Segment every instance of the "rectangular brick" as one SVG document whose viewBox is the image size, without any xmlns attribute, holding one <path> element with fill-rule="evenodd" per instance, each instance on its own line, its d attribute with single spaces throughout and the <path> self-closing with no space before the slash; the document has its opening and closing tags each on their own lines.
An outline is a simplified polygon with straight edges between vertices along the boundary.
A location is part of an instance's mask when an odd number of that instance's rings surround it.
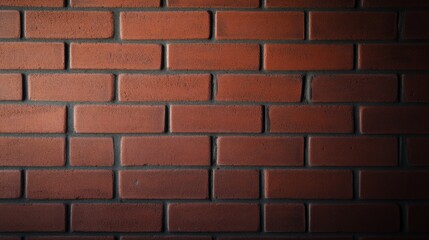
<svg viewBox="0 0 429 240">
<path fill-rule="evenodd" d="M 21 171 L 13 170 L 1 170 L 0 173 L 0 199 L 15 198 L 19 198 L 21 195 Z"/>
<path fill-rule="evenodd" d="M 353 177 L 351 171 L 341 170 L 265 170 L 264 174 L 265 178 L 265 197 L 275 199 L 351 199 L 353 196 Z"/>
<path fill-rule="evenodd" d="M 403 101 L 406 102 L 429 102 L 429 75 L 427 75 L 407 74 L 403 76 Z"/>
<path fill-rule="evenodd" d="M 120 33 L 122 39 L 131 40 L 149 39 L 156 40 L 194 39 L 208 39 L 210 35 L 210 14 L 206 11 L 191 11 L 187 12 L 183 11 L 181 12 L 176 11 L 172 12 L 120 12 L 120 24 L 121 28 Z"/>
<path fill-rule="evenodd" d="M 187 235 L 183 236 L 181 235 L 179 236 L 175 235 L 171 235 L 167 236 L 157 235 L 159 236 L 145 236 L 141 237 L 137 236 L 123 236 L 122 235 L 121 240 L 212 240 L 212 238 L 208 236 L 191 236 Z"/>
<path fill-rule="evenodd" d="M 429 12 L 419 12 L 415 11 L 413 12 L 405 12 L 403 16 L 403 30 L 402 34 L 404 39 L 429 39 Z"/>
<path fill-rule="evenodd" d="M 216 24 L 216 28 L 215 32 L 216 38 L 221 40 L 230 39 L 251 39 L 256 40 L 260 39 L 267 40 L 300 40 L 304 39 L 304 12 L 256 12 L 224 11 L 218 11 L 215 18 Z"/>
<path fill-rule="evenodd" d="M 66 110 L 65 106 L 51 105 L 38 105 L 9 104 L 5 105 L 0 105 L 0 127 L 0 133 L 64 133 L 66 128 Z"/>
<path fill-rule="evenodd" d="M 407 142 L 406 143 L 407 149 L 406 151 L 407 155 L 408 163 L 415 166 L 420 166 L 429 165 L 429 138 L 418 138 L 412 137 L 414 138 L 407 138 Z"/>
<path fill-rule="evenodd" d="M 266 232 L 304 232 L 306 224 L 305 215 L 305 208 L 304 204 L 296 203 L 298 204 L 264 204 L 264 228 Z"/>
<path fill-rule="evenodd" d="M 325 44 L 264 44 L 264 70 L 285 70 L 294 71 L 317 70 L 323 71 L 330 70 L 352 70 L 353 68 L 354 59 L 353 46 L 351 45 Z"/>
<path fill-rule="evenodd" d="M 120 0 L 122 1 L 114 0 L 70 0 L 70 5 L 73 7 L 92 7 L 113 8 L 131 8 L 152 7 L 160 7 L 160 0 Z"/>
<path fill-rule="evenodd" d="M 168 205 L 168 230 L 171 232 L 255 232 L 259 230 L 259 221 L 260 215 L 259 206 L 256 204 L 234 203 L 177 203 Z"/>
<path fill-rule="evenodd" d="M 302 166 L 304 162 L 304 139 L 301 137 L 232 137 L 222 136 L 217 139 L 217 161 L 218 165 L 239 166 Z"/>
<path fill-rule="evenodd" d="M 167 0 L 167 5 L 168 7 L 191 8 L 257 8 L 259 5 L 259 0 L 233 0 L 235 1 L 227 0 Z"/>
<path fill-rule="evenodd" d="M 0 204 L 0 225 L 0 232 L 7 232 L 61 232 L 65 231 L 65 209 L 64 205 L 60 204 Z"/>
<path fill-rule="evenodd" d="M 197 166 L 209 166 L 210 164 L 211 149 L 210 138 L 206 136 L 159 136 L 157 137 L 123 137 L 121 144 L 121 164 L 125 166 Z"/>
<path fill-rule="evenodd" d="M 360 171 L 359 196 L 363 199 L 429 199 L 429 191 L 423 186 L 427 186 L 429 183 L 429 171 L 398 170 L 394 171 L 383 170 L 377 171 L 368 171 Z"/>
<path fill-rule="evenodd" d="M 0 166 L 64 166 L 65 162 L 65 138 L 51 138 L 43 137 L 45 138 L 25 137 L 0 137 Z"/>
<path fill-rule="evenodd" d="M 302 86 L 302 75 L 270 75 L 254 74 L 250 75 L 246 74 L 222 74 L 217 76 L 217 89 L 216 100 L 221 101 L 238 101 L 243 102 L 247 101 L 254 102 L 301 102 Z"/>
<path fill-rule="evenodd" d="M 28 77 L 28 99 L 36 101 L 73 101 L 80 102 L 91 101 L 95 102 L 110 101 L 113 99 L 114 85 L 114 77 L 110 74 L 30 74 Z"/>
<path fill-rule="evenodd" d="M 163 212 L 162 208 L 162 204 L 132 204 L 120 203 L 110 204 L 72 204 L 71 209 L 71 230 L 74 232 L 160 232 L 162 228 L 162 216 Z"/>
<path fill-rule="evenodd" d="M 324 1 L 318 0 L 298 0 L 300 1 L 294 0 L 266 0 L 266 6 L 269 7 L 277 7 L 298 8 L 350 8 L 355 6 L 355 0 L 322 0 Z"/>
<path fill-rule="evenodd" d="M 261 106 L 238 106 L 232 105 L 228 106 L 210 105 L 189 105 L 185 106 L 181 105 L 174 105 L 170 107 L 170 131 L 177 133 L 189 132 L 192 133 L 207 133 L 211 132 L 215 133 L 230 132 L 257 133 L 262 131 L 262 110 Z"/>
<path fill-rule="evenodd" d="M 38 236 L 40 237 L 27 237 L 28 240 L 114 240 L 114 237 L 107 236 L 103 237 L 91 236 L 46 236 L 42 237 Z"/>
<path fill-rule="evenodd" d="M 420 232 L 426 232 L 426 234 L 429 230 L 429 222 L 427 221 L 427 217 L 429 214 L 429 205 L 425 204 L 412 204 L 407 207 L 407 213 L 408 211 L 406 222 L 408 227 L 408 231 L 411 232 L 415 233 Z"/>
<path fill-rule="evenodd" d="M 220 44 L 216 43 L 197 43 L 193 44 L 167 44 L 167 51 L 168 55 L 167 60 L 167 66 L 169 70 L 258 70 L 260 65 L 260 52 L 259 45 L 255 44 L 234 44 L 224 43 Z"/>
<path fill-rule="evenodd" d="M 20 13 L 19 11 L 9 10 L 4 10 L 0 11 L 0 22 L 2 23 L 2 27 L 0 29 L 0 38 L 18 38 L 21 36 Z M 1 2 L 0 5 L 2 4 Z"/>
<path fill-rule="evenodd" d="M 348 232 L 398 232 L 400 228 L 400 216 L 399 207 L 394 204 L 339 204 L 335 205 L 331 204 L 310 204 L 309 211 L 310 216 L 309 231 L 312 232 L 333 232 L 331 233 Z"/>
<path fill-rule="evenodd" d="M 74 125 L 76 132 L 81 133 L 160 133 L 164 131 L 165 125 L 165 106 L 128 106 L 106 105 L 77 105 L 74 110 Z"/>
<path fill-rule="evenodd" d="M 32 1 L 26 0 L 3 0 L 1 1 L 0 2 L 0 6 L 22 7 L 64 7 L 64 0 L 30 0 Z"/>
<path fill-rule="evenodd" d="M 398 139 L 393 137 L 384 138 L 366 137 L 310 137 L 309 142 L 309 162 L 310 166 L 394 166 L 398 164 Z"/>
<path fill-rule="evenodd" d="M 429 133 L 429 108 L 422 106 L 366 106 L 360 108 L 360 128 L 362 133 L 369 134 L 420 134 Z"/>
<path fill-rule="evenodd" d="M 269 108 L 270 132 L 275 133 L 281 132 L 292 133 L 351 133 L 354 129 L 354 125 L 353 108 L 349 106 L 332 106 L 304 105 L 302 106 L 273 106 Z"/>
<path fill-rule="evenodd" d="M 397 14 L 392 12 L 310 12 L 309 17 L 309 38 L 312 40 L 392 40 L 396 38 L 397 30 Z"/>
<path fill-rule="evenodd" d="M 72 137 L 69 141 L 70 156 L 69 157 L 70 161 L 70 165 L 75 166 L 112 166 L 114 162 L 114 152 L 113 139 L 110 137 Z"/>
<path fill-rule="evenodd" d="M 30 199 L 111 199 L 113 196 L 113 173 L 109 170 L 71 170 L 30 170 L 26 172 L 26 197 Z"/>
<path fill-rule="evenodd" d="M 396 70 L 394 71 L 403 70 L 425 70 L 429 68 L 429 44 L 360 44 L 358 50 L 359 59 L 358 64 L 359 69 L 366 70 Z"/>
<path fill-rule="evenodd" d="M 219 199 L 255 199 L 259 198 L 259 188 L 260 190 L 259 181 L 260 179 L 258 170 L 222 170 L 218 169 L 213 171 L 213 194 L 214 198 Z"/>
<path fill-rule="evenodd" d="M 119 179 L 120 185 L 119 192 L 121 199 L 208 199 L 208 184 L 209 178 L 207 170 L 179 170 L 151 170 L 119 171 Z"/>
<path fill-rule="evenodd" d="M 341 75 L 317 75 L 312 77 L 311 82 L 311 96 L 312 102 L 395 102 L 398 98 L 398 81 L 396 75 L 379 75 L 343 74 Z"/>
<path fill-rule="evenodd" d="M 209 101 L 211 94 L 211 76 L 208 74 L 202 74 L 158 75 L 153 75 L 121 74 L 119 77 L 119 100 L 125 102 L 148 101 L 198 101 Z"/>
<path fill-rule="evenodd" d="M 25 42 L 2 42 L 0 45 L 0 69 L 15 70 L 47 70 L 64 69 L 65 65 L 65 58 L 64 43 L 47 43 Z"/>
<path fill-rule="evenodd" d="M 362 0 L 362 6 L 366 8 L 420 8 L 429 7 L 429 2 L 420 0 Z"/>
<path fill-rule="evenodd" d="M 18 74 L 0 74 L 0 101 L 6 100 L 15 101 L 22 100 L 23 96 L 23 84 L 22 75 Z"/>
<path fill-rule="evenodd" d="M 112 12 L 69 11 L 25 11 L 25 34 L 26 38 L 47 39 L 84 39 L 107 38 L 112 38 L 114 34 L 114 21 Z"/>
<path fill-rule="evenodd" d="M 131 44 L 109 43 L 72 43 L 70 46 L 70 67 L 73 69 L 100 69 L 123 70 L 159 70 L 161 67 L 161 46 L 156 44 Z"/>
</svg>

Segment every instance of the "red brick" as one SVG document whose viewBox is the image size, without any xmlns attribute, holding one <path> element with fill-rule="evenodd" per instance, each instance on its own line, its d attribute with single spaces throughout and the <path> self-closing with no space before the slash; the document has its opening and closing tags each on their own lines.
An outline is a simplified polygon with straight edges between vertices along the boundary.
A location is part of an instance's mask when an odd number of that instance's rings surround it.
<svg viewBox="0 0 429 240">
<path fill-rule="evenodd" d="M 0 240 L 21 240 L 21 237 L 0 237 Z"/>
<path fill-rule="evenodd" d="M 231 137 L 223 136 L 218 138 L 217 143 L 217 147 L 218 151 L 217 156 L 217 161 L 219 165 L 244 166 L 302 166 L 304 161 L 304 139 L 301 137 Z"/>
<path fill-rule="evenodd" d="M 429 39 L 429 12 L 420 12 L 414 11 L 416 12 L 405 12 L 403 16 L 403 30 L 402 34 L 404 39 Z"/>
<path fill-rule="evenodd" d="M 264 204 L 264 213 L 265 211 L 264 220 L 265 224 L 264 228 L 266 232 L 304 232 L 306 223 L 305 216 L 305 206 L 302 204 Z"/>
<path fill-rule="evenodd" d="M 160 232 L 162 228 L 162 216 L 163 212 L 161 204 L 132 204 L 118 203 L 114 204 L 108 203 L 110 204 L 72 204 L 71 209 L 71 230 L 74 232 Z"/>
<path fill-rule="evenodd" d="M 112 166 L 114 161 L 113 142 L 112 138 L 104 137 L 71 137 L 70 140 L 70 165 L 75 166 Z"/>
<path fill-rule="evenodd" d="M 339 170 L 265 170 L 265 197 L 278 199 L 282 198 L 295 199 L 351 199 L 353 196 L 353 177 L 351 171 Z"/>
<path fill-rule="evenodd" d="M 106 170 L 100 170 L 96 171 L 92 170 L 55 170 L 51 171 L 47 170 L 30 170 L 26 172 L 26 184 L 27 188 L 26 193 L 27 198 L 32 199 L 111 199 L 113 196 L 113 176 L 112 171 Z"/>
<path fill-rule="evenodd" d="M 114 240 L 114 237 L 97 237 L 91 236 L 93 237 L 79 236 L 53 236 L 47 237 L 47 236 L 45 237 L 27 237 L 28 240 Z"/>
<path fill-rule="evenodd" d="M 74 123 L 76 132 L 81 133 L 159 133 L 164 131 L 165 111 L 165 106 L 128 106 L 106 105 L 77 105 L 74 110 Z"/>
<path fill-rule="evenodd" d="M 0 204 L 0 211 L 1 213 L 0 218 L 0 231 L 3 232 L 61 232 L 65 230 L 65 209 L 63 204 L 25 204 L 27 205 L 19 204 Z"/>
<path fill-rule="evenodd" d="M 73 7 L 95 7 L 112 8 L 116 7 L 123 8 L 130 8 L 151 7 L 159 7 L 160 5 L 160 0 L 123 0 L 119 1 L 115 0 L 89 0 L 91 1 L 85 0 L 70 0 L 70 5 Z"/>
<path fill-rule="evenodd" d="M 429 138 L 407 138 L 407 157 L 409 164 L 416 166 L 420 166 L 429 165 Z"/>
<path fill-rule="evenodd" d="M 270 128 L 270 132 L 305 133 L 350 133 L 354 131 L 353 120 L 353 108 L 349 106 L 340 106 L 306 105 L 301 106 L 273 106 L 269 108 Z"/>
<path fill-rule="evenodd" d="M 207 101 L 210 99 L 211 91 L 211 76 L 208 74 L 194 74 L 172 75 L 147 75 L 125 74 L 119 76 L 119 100 L 127 102 L 138 101 Z"/>
<path fill-rule="evenodd" d="M 355 0 L 322 0 L 324 1 L 316 0 L 298 0 L 300 1 L 294 0 L 266 0 L 266 6 L 269 7 L 279 7 L 300 8 L 347 8 L 354 7 L 355 5 Z"/>
<path fill-rule="evenodd" d="M 14 137 L 0 137 L 0 166 L 64 166 L 65 162 L 65 138 L 56 138 Z"/>
<path fill-rule="evenodd" d="M 2 42 L 0 45 L 0 69 L 5 69 L 9 70 L 13 69 L 18 70 L 38 70 L 42 69 L 47 70 L 64 69 L 65 62 L 64 49 L 64 43 L 46 43 L 24 42 Z"/>
<path fill-rule="evenodd" d="M 363 7 L 372 8 L 416 8 L 429 7 L 429 2 L 420 0 L 362 0 L 362 5 Z"/>
<path fill-rule="evenodd" d="M 310 12 L 309 17 L 309 38 L 312 40 L 392 40 L 396 38 L 397 28 L 397 18 L 396 13 L 388 12 Z"/>
<path fill-rule="evenodd" d="M 168 7 L 191 8 L 255 8 L 259 7 L 259 0 L 236 0 L 232 1 L 228 0 L 167 0 L 167 5 Z"/>
<path fill-rule="evenodd" d="M 216 12 L 216 39 L 252 39 L 256 40 L 260 39 L 269 40 L 300 40 L 304 39 L 304 12 L 256 12 L 224 11 Z"/>
<path fill-rule="evenodd" d="M 192 137 L 188 136 L 160 136 L 158 137 L 123 137 L 121 144 L 121 164 L 125 166 L 177 166 L 209 166 L 211 150 L 209 137 L 203 136 L 196 136 Z"/>
<path fill-rule="evenodd" d="M 353 46 L 351 45 L 323 44 L 265 44 L 264 61 L 264 69 L 267 70 L 314 70 L 353 70 L 353 57 L 354 59 Z"/>
<path fill-rule="evenodd" d="M 70 47 L 70 67 L 73 69 L 102 69 L 135 70 L 159 70 L 161 66 L 161 46 L 156 44 L 131 44 L 109 43 L 72 43 Z"/>
<path fill-rule="evenodd" d="M 429 133 L 429 107 L 410 106 L 408 107 L 394 106 L 367 106 L 360 108 L 360 127 L 362 133 L 371 134 L 379 133 L 380 134 L 403 134 L 407 133 L 412 134 Z"/>
<path fill-rule="evenodd" d="M 429 191 L 423 186 L 427 186 L 429 183 L 429 171 L 407 171 L 403 170 L 389 171 L 388 170 L 372 171 L 360 171 L 359 196 L 363 199 L 429 199 Z"/>
<path fill-rule="evenodd" d="M 341 204 L 335 205 L 329 204 L 310 204 L 309 211 L 310 216 L 309 231 L 312 232 L 331 232 L 335 233 L 344 232 L 398 232 L 400 228 L 400 217 L 399 206 L 392 204 Z"/>
<path fill-rule="evenodd" d="M 227 132 L 260 133 L 262 129 L 262 108 L 259 106 L 238 106 L 232 105 L 228 106 L 210 105 L 189 105 L 185 106 L 181 105 L 174 105 L 170 107 L 170 128 L 172 132 L 178 133 L 189 132 L 193 133 L 206 132 L 220 133 Z"/>
<path fill-rule="evenodd" d="M 19 74 L 0 74 L 0 100 L 22 100 L 23 94 L 22 80 L 22 76 Z"/>
<path fill-rule="evenodd" d="M 120 16 L 121 32 L 121 38 L 129 40 L 152 39 L 156 40 L 159 39 L 163 40 L 180 39 L 208 39 L 210 35 L 210 14 L 206 11 L 200 11 L 180 12 L 174 11 L 176 12 L 121 12 Z"/>
<path fill-rule="evenodd" d="M 309 144 L 309 149 L 310 153 L 309 158 L 309 164 L 312 166 L 394 166 L 398 164 L 398 139 L 391 137 L 386 138 L 364 137 L 310 137 Z"/>
<path fill-rule="evenodd" d="M 207 170 L 175 170 L 147 170 L 125 171 L 120 171 L 119 176 L 120 188 L 119 190 L 121 199 L 208 199 L 208 174 Z"/>
<path fill-rule="evenodd" d="M 320 236 L 314 237 L 303 237 L 299 236 L 301 237 L 221 237 L 219 238 L 218 236 L 217 240 L 353 240 L 353 237 L 337 237 L 333 236 L 325 237 L 318 237 Z"/>
<path fill-rule="evenodd" d="M 427 217 L 429 214 L 429 205 L 418 204 L 414 204 L 407 207 L 407 209 L 408 213 L 406 223 L 407 221 L 408 231 L 411 232 L 429 232 L 429 222 L 427 221 Z"/>
<path fill-rule="evenodd" d="M 113 75 L 105 74 L 30 74 L 28 78 L 28 83 L 29 99 L 37 101 L 75 101 L 79 102 L 90 101 L 98 102 L 105 101 L 110 101 L 113 99 L 114 85 L 114 80 Z"/>
<path fill-rule="evenodd" d="M 408 75 L 408 74 L 403 76 L 403 101 L 408 102 L 429 102 L 429 75 Z"/>
<path fill-rule="evenodd" d="M 30 0 L 32 1 L 25 0 L 3 0 L 0 2 L 0 6 L 5 6 L 24 7 L 64 7 L 64 0 Z"/>
<path fill-rule="evenodd" d="M 52 105 L 36 105 L 9 104 L 5 105 L 0 105 L 0 122 L 3 122 L 0 126 L 0 133 L 64 133 L 66 126 L 66 109 L 64 106 Z"/>
<path fill-rule="evenodd" d="M 406 236 L 402 237 L 398 236 L 389 236 L 387 237 L 362 237 L 358 239 L 361 240 L 423 240 L 426 238 L 424 237 L 410 237 Z"/>
<path fill-rule="evenodd" d="M 358 67 L 363 70 L 396 70 L 394 71 L 403 70 L 425 70 L 429 68 L 429 45 L 425 44 L 360 44 L 358 51 L 359 56 Z"/>
<path fill-rule="evenodd" d="M 26 38 L 49 39 L 82 39 L 105 38 L 112 38 L 114 33 L 114 21 L 112 12 L 101 12 L 79 11 L 25 11 L 25 34 Z"/>
<path fill-rule="evenodd" d="M 348 74 L 346 75 L 317 75 L 312 78 L 311 83 L 311 98 L 313 102 L 392 102 L 397 100 L 398 82 L 396 75 L 352 75 Z"/>
<path fill-rule="evenodd" d="M 20 14 L 18 11 L 6 10 L 2 10 L 4 11 L 0 11 L 0 22 L 2 23 L 2 27 L 0 29 L 0 38 L 19 38 L 21 35 L 20 18 Z M 2 4 L 1 2 L 0 5 Z"/>
<path fill-rule="evenodd" d="M 255 44 L 231 44 L 197 43 L 195 44 L 167 44 L 167 50 L 168 54 L 167 61 L 167 66 L 169 70 L 258 70 L 260 65 L 260 52 L 259 45 Z"/>
<path fill-rule="evenodd" d="M 264 75 L 226 74 L 222 74 L 217 76 L 217 91 L 216 100 L 221 101 L 239 101 L 262 102 L 301 102 L 302 84 L 302 75 Z"/>
<path fill-rule="evenodd" d="M 255 232 L 259 230 L 259 206 L 256 204 L 232 203 L 186 203 L 182 204 L 168 204 L 168 230 L 171 232 Z"/>
<path fill-rule="evenodd" d="M 21 195 L 21 173 L 20 171 L 12 170 L 1 170 L 0 173 L 0 199 L 7 198 L 19 198 Z"/>
<path fill-rule="evenodd" d="M 168 235 L 170 236 L 125 236 L 121 237 L 121 240 L 212 240 L 212 238 L 207 236 L 174 236 Z"/>
<path fill-rule="evenodd" d="M 213 183 L 213 194 L 216 199 L 252 199 L 259 198 L 259 174 L 258 170 L 214 170 Z"/>
</svg>

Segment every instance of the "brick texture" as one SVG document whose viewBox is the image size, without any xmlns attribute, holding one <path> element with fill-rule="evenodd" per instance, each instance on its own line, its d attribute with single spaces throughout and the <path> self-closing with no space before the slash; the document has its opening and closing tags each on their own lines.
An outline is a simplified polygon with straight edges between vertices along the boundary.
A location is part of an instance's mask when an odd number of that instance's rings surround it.
<svg viewBox="0 0 429 240">
<path fill-rule="evenodd" d="M 424 240 L 429 232 L 429 38 L 429 0 L 0 0 L 0 240 L 346 240 Z"/>
</svg>

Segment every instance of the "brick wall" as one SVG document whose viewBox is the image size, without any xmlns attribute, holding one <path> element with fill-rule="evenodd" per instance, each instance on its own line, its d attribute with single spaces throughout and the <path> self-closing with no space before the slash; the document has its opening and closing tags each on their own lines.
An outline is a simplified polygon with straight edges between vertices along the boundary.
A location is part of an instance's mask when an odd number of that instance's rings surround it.
<svg viewBox="0 0 429 240">
<path fill-rule="evenodd" d="M 218 240 L 261 239 L 413 240 L 426 239 L 429 232 L 429 27 L 429 0 L 66 0 L 0 0 L 0 239 L 52 240 L 93 239 L 127 240 L 138 239 L 214 239 Z"/>
</svg>

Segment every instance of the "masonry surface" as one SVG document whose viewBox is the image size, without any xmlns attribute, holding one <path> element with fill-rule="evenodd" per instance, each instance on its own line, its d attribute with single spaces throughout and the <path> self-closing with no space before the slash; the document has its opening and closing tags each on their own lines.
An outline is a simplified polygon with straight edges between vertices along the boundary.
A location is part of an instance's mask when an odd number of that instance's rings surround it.
<svg viewBox="0 0 429 240">
<path fill-rule="evenodd" d="M 294 240 L 298 239 L 339 240 L 404 240 L 427 239 L 429 226 L 429 1 L 421 0 L 60 0 L 0 0 L 0 240 L 148 240 L 152 239 L 229 240 Z"/>
</svg>

